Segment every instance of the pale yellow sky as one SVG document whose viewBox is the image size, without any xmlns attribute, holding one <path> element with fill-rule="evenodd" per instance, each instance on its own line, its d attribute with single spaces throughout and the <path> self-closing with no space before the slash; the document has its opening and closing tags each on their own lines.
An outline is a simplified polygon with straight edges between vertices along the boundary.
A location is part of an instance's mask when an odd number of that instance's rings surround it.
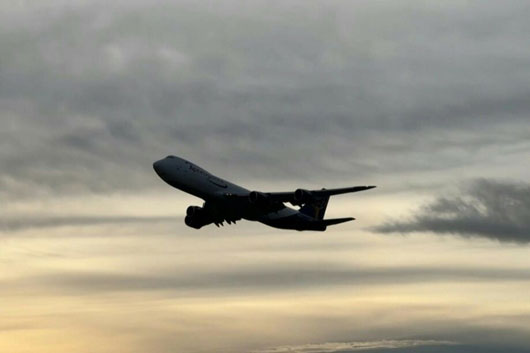
<svg viewBox="0 0 530 353">
<path fill-rule="evenodd" d="M 490 342 L 507 339 L 494 333 L 509 329 L 518 341 L 530 332 L 530 278 L 526 271 L 530 266 L 526 247 L 499 244 L 488 240 L 470 241 L 452 236 L 440 237 L 424 234 L 405 236 L 379 235 L 362 230 L 379 221 L 374 208 L 379 204 L 389 205 L 387 212 L 409 207 L 416 200 L 400 201 L 365 195 L 362 203 L 353 197 L 338 197 L 332 211 L 342 215 L 363 205 L 358 221 L 322 233 L 277 231 L 255 223 L 243 222 L 236 227 L 214 228 L 197 231 L 183 227 L 179 220 L 148 223 L 85 224 L 3 231 L 1 241 L 1 314 L 0 352 L 23 352 L 250 352 L 278 346 L 318 343 L 418 338 L 447 339 L 464 343 L 481 332 L 488 332 Z M 167 215 L 183 207 L 188 198 L 151 195 L 136 196 L 89 197 L 82 203 L 67 199 L 20 202 L 10 210 L 14 213 L 24 210 L 40 216 L 70 210 L 62 216 L 94 214 L 98 208 L 108 210 L 107 216 L 122 215 L 133 209 L 138 216 Z"/>
</svg>

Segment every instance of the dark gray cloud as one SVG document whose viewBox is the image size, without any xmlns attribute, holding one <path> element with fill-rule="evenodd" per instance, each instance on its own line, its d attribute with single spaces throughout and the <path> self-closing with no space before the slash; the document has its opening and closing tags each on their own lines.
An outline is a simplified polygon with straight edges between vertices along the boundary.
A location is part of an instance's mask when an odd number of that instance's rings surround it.
<svg viewBox="0 0 530 353">
<path fill-rule="evenodd" d="M 207 3 L 184 1 L 168 4 L 145 1 L 117 2 L 110 7 L 100 2 L 44 2 L 39 5 L 3 6 L 1 32 L 0 98 L 3 128 L 0 132 L 0 195 L 8 198 L 34 195 L 155 189 L 158 185 L 150 167 L 152 161 L 171 152 L 192 159 L 223 176 L 239 179 L 287 179 L 308 182 L 363 180 L 392 171 L 394 178 L 416 172 L 440 171 L 467 166 L 484 167 L 486 157 L 494 159 L 528 152 L 529 77 L 526 73 L 530 58 L 526 44 L 528 31 L 527 4 L 516 0 L 500 3 L 448 1 L 444 6 L 434 2 L 415 1 L 375 3 L 371 1 L 342 2 L 266 1 Z"/>
<path fill-rule="evenodd" d="M 392 233 L 431 232 L 439 234 L 454 234 L 469 237 L 483 237 L 504 242 L 530 243 L 530 184 L 480 179 L 469 183 L 461 188 L 458 195 L 440 196 L 417 210 L 411 219 L 391 221 L 374 228 L 375 232 Z"/>
</svg>

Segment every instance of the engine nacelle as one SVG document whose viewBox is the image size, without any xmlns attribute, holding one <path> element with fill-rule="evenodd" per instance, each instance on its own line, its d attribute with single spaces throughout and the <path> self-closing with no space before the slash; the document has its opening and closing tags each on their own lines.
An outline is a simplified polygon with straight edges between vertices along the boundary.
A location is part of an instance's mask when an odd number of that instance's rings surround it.
<svg viewBox="0 0 530 353">
<path fill-rule="evenodd" d="M 198 229 L 213 222 L 212 218 L 211 218 L 207 212 L 205 212 L 203 208 L 196 206 L 189 206 L 186 211 L 185 224 L 190 227 Z"/>
<path fill-rule="evenodd" d="M 252 205 L 261 206 L 265 205 L 269 203 L 269 199 L 267 195 L 263 193 L 256 191 L 251 191 L 248 197 L 249 201 Z"/>
<path fill-rule="evenodd" d="M 310 201 L 314 198 L 311 192 L 307 190 L 303 189 L 296 189 L 294 193 L 294 200 L 296 203 L 297 204 L 302 204 L 306 203 Z"/>
<path fill-rule="evenodd" d="M 199 213 L 204 210 L 201 207 L 197 206 L 189 206 L 186 211 L 186 215 L 192 217 L 195 215 L 199 214 Z"/>
</svg>

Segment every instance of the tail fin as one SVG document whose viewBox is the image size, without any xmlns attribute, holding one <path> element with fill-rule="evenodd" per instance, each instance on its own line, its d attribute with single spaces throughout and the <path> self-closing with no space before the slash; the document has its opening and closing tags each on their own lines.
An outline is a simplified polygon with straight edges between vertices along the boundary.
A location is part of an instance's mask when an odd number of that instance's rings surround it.
<svg viewBox="0 0 530 353">
<path fill-rule="evenodd" d="M 318 220 L 323 220 L 324 216 L 327 206 L 329 200 L 329 196 L 324 196 L 324 197 L 313 200 L 305 204 L 301 207 L 299 211 L 303 214 Z"/>
</svg>

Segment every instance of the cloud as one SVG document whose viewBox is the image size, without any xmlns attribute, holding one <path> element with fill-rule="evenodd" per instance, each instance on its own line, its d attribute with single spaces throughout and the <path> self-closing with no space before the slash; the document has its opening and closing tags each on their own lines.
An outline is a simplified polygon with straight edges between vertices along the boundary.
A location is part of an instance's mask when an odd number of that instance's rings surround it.
<svg viewBox="0 0 530 353">
<path fill-rule="evenodd" d="M 437 234 L 453 234 L 468 237 L 482 237 L 504 242 L 530 243 L 530 184 L 521 182 L 520 183 L 482 179 L 477 179 L 460 188 L 459 194 L 450 196 L 439 196 L 416 211 L 410 219 L 390 221 L 374 228 L 376 232 L 389 233 L 431 232 Z"/>
<path fill-rule="evenodd" d="M 127 224 L 157 223 L 162 222 L 173 222 L 177 218 L 170 216 L 87 216 L 83 215 L 79 216 L 45 217 L 39 216 L 29 217 L 26 215 L 22 217 L 7 219 L 0 219 L 0 232 L 3 231 L 9 232 L 37 228 L 37 229 L 70 226 L 78 227 L 81 226 L 92 226 L 110 224 L 116 224 L 120 225 Z"/>
<path fill-rule="evenodd" d="M 523 293 L 529 278 L 523 253 L 509 251 L 486 267 L 479 260 L 494 253 L 487 249 L 474 259 L 465 259 L 448 244 L 436 263 L 417 255 L 418 249 L 437 248 L 437 244 L 412 242 L 396 258 L 394 242 L 357 236 L 346 228 L 332 230 L 324 236 L 286 234 L 249 224 L 220 230 L 221 238 L 206 230 L 196 233 L 171 217 L 137 217 L 128 211 L 134 206 L 136 214 L 168 214 L 174 192 L 153 173 L 151 162 L 172 153 L 191 160 L 210 171 L 245 186 L 274 191 L 281 182 L 294 188 L 373 184 L 380 186 L 370 197 L 388 193 L 422 184 L 426 188 L 462 177 L 530 179 L 530 171 L 524 164 L 530 150 L 530 89 L 528 71 L 530 60 L 528 6 L 524 1 L 385 1 L 225 0 L 220 2 L 137 0 L 74 0 L 0 1 L 0 231 L 14 235 L 1 241 L 5 277 L 0 281 L 7 321 L 0 330 L 31 324 L 37 331 L 12 330 L 1 351 L 30 351 L 43 346 L 52 351 L 92 352 L 116 346 L 127 352 L 247 352 L 253 348 L 299 342 L 372 341 L 369 352 L 416 353 L 514 352 L 483 347 L 488 343 L 528 345 L 528 320 Z M 441 222 L 456 222 L 454 234 L 495 237 L 487 229 L 501 230 L 519 242 L 528 219 L 521 193 L 527 195 L 526 184 L 512 185 L 512 194 L 493 183 L 486 195 L 506 194 L 520 206 L 502 205 L 466 188 L 459 196 L 440 198 L 401 225 L 443 214 Z M 99 194 L 119 199 L 123 194 L 159 198 L 164 191 L 170 193 L 165 203 L 99 203 Z M 341 349 L 336 343 L 293 347 L 301 351 Z M 461 206 L 471 225 L 450 209 Z M 386 347 L 380 338 L 404 338 L 408 341 L 386 341 Z M 87 194 L 97 194 L 88 207 Z M 106 238 L 114 230 L 123 237 Z M 445 346 L 445 339 L 463 344 Z M 72 239 L 53 238 L 63 233 Z"/>
<path fill-rule="evenodd" d="M 14 288 L 16 290 L 30 286 L 44 293 L 50 292 L 91 294 L 161 291 L 176 292 L 184 296 L 205 293 L 230 293 L 234 290 L 241 294 L 275 292 L 279 290 L 307 290 L 311 288 L 321 288 L 347 286 L 379 286 L 405 284 L 457 282 L 473 283 L 504 282 L 527 282 L 530 278 L 527 269 L 499 269 L 490 267 L 484 268 L 453 268 L 425 267 L 419 268 L 403 266 L 390 267 L 363 267 L 353 268 L 346 266 L 328 265 L 299 262 L 295 264 L 289 262 L 263 266 L 246 265 L 245 268 L 228 266 L 220 270 L 210 269 L 190 269 L 183 274 L 182 268 L 166 268 L 163 274 L 155 273 L 143 274 L 124 272 L 119 273 L 92 271 L 62 271 L 39 275 L 23 277 L 14 281 L 4 281 L 3 288 L 6 292 Z"/>
<path fill-rule="evenodd" d="M 402 348 L 407 348 L 407 352 L 416 347 L 435 347 L 437 352 L 448 352 L 451 350 L 444 350 L 444 346 L 450 346 L 457 345 L 457 343 L 448 341 L 422 340 L 380 340 L 382 341 L 362 342 L 332 342 L 317 344 L 309 344 L 294 346 L 283 346 L 255 351 L 251 353 L 337 353 L 360 352 L 381 352 L 383 351 L 396 352 L 395 349 Z"/>
<path fill-rule="evenodd" d="M 525 349 L 511 347 L 509 346 L 473 345 L 461 344 L 449 341 L 423 340 L 384 340 L 372 342 L 335 342 L 319 344 L 310 344 L 294 346 L 283 346 L 254 351 L 251 353 L 355 353 L 453 353 L 524 353 Z"/>
<path fill-rule="evenodd" d="M 94 193 L 153 189 L 159 186 L 150 166 L 153 161 L 172 152 L 190 159 L 223 176 L 245 180 L 257 179 L 320 182 L 371 178 L 392 173 L 394 177 L 433 170 L 441 171 L 473 165 L 487 169 L 485 159 L 527 154 L 529 91 L 525 71 L 530 61 L 526 34 L 530 29 L 525 13 L 525 5 L 518 1 L 484 4 L 472 1 L 461 4 L 441 5 L 428 2 L 405 1 L 405 5 L 379 4 L 369 1 L 308 3 L 301 1 L 276 2 L 264 1 L 225 1 L 216 5 L 185 1 L 169 4 L 146 1 L 118 2 L 110 8 L 99 1 L 49 2 L 36 6 L 4 6 L 0 39 L 2 54 L 0 97 L 3 128 L 0 132 L 0 197 L 8 199 L 41 195 Z"/>
</svg>

